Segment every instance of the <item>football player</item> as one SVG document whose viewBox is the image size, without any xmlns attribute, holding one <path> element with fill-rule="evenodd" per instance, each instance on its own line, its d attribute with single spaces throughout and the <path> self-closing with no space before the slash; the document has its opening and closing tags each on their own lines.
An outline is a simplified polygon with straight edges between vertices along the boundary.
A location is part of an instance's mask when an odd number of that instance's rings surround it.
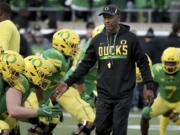
<svg viewBox="0 0 180 135">
<path fill-rule="evenodd" d="M 64 80 L 66 74 L 70 68 L 72 64 L 72 62 L 76 56 L 78 51 L 77 46 L 79 44 L 80 40 L 79 35 L 75 32 L 71 30 L 67 29 L 62 29 L 58 31 L 53 35 L 52 46 L 53 47 L 43 52 L 43 57 L 46 59 L 50 60 L 55 66 L 57 71 L 53 76 L 52 81 L 55 81 Z M 61 97 L 61 94 L 55 93 L 54 93 L 58 103 L 68 112 L 81 123 L 77 124 L 80 130 L 76 133 L 79 134 L 82 132 L 86 134 L 87 135 L 89 135 L 94 126 L 93 127 L 94 118 L 95 120 L 95 115 L 94 111 L 90 105 L 82 99 L 81 98 L 79 93 L 75 88 L 71 87 L 70 87 L 68 91 L 64 94 Z M 54 89 L 50 90 L 53 91 Z"/>
<path fill-rule="evenodd" d="M 9 51 L 5 51 L 1 50 L 0 55 L 0 88 L 0 107 L 0 133 L 3 135 L 9 135 L 12 129 L 15 128 L 17 119 L 21 118 L 31 118 L 40 116 L 43 117 L 55 117 L 60 114 L 59 113 L 59 109 L 55 107 L 50 107 L 44 106 L 40 108 L 36 109 L 32 109 L 26 108 L 22 105 L 28 96 L 30 92 L 29 85 L 29 83 L 26 78 L 22 74 L 25 68 L 25 64 L 23 59 L 21 55 L 20 56 L 17 52 Z"/>
<path fill-rule="evenodd" d="M 55 83 L 56 85 L 56 82 L 52 82 L 50 79 L 53 73 L 57 72 L 57 71 L 52 63 L 47 60 L 46 60 L 40 56 L 29 56 L 25 58 L 25 70 L 24 74 L 27 78 L 29 81 L 32 91 L 30 95 L 27 99 L 25 103 L 25 106 L 28 108 L 32 108 L 36 109 L 41 107 L 42 105 L 53 106 L 53 105 L 50 99 L 50 95 L 51 91 L 49 89 L 54 86 Z M 40 117 L 40 118 L 33 119 L 29 119 L 29 122 L 34 125 L 28 130 L 28 131 L 30 135 L 42 134 L 47 135 L 51 135 L 53 130 L 59 122 L 59 117 L 55 118 L 44 118 Z M 57 106 L 55 107 L 59 108 L 59 112 L 61 109 Z M 63 114 L 59 114 L 60 118 L 62 115 Z"/>
<path fill-rule="evenodd" d="M 91 68 L 87 75 L 83 78 L 83 80 L 82 84 L 80 83 L 78 84 L 83 85 L 83 86 L 82 90 L 79 90 L 82 100 L 83 99 L 87 102 L 95 109 L 95 99 L 97 95 L 96 85 L 97 83 L 96 79 L 97 65 L 98 64 L 92 68 Z M 65 81 L 67 79 L 70 74 L 71 76 L 71 74 L 75 69 L 79 63 L 84 57 L 87 49 L 88 48 L 93 37 L 94 37 L 102 31 L 104 27 L 104 25 L 100 25 L 98 26 L 94 29 L 92 33 L 92 37 L 88 39 L 88 41 L 83 45 L 81 50 L 80 50 L 73 63 L 73 65 L 68 72 L 65 77 Z"/>
<path fill-rule="evenodd" d="M 180 65 L 180 58 L 177 49 L 173 47 L 168 47 L 163 53 L 161 58 L 162 62 L 163 63 L 153 65 L 152 68 L 152 72 L 154 80 L 159 85 L 160 91 L 157 97 L 154 101 L 152 105 L 147 106 L 143 109 L 141 121 L 141 131 L 142 135 L 148 135 L 149 121 L 152 118 L 166 113 L 170 110 L 172 110 L 176 112 L 180 112 L 180 84 L 179 86 L 180 80 L 180 71 L 179 73 Z"/>
</svg>

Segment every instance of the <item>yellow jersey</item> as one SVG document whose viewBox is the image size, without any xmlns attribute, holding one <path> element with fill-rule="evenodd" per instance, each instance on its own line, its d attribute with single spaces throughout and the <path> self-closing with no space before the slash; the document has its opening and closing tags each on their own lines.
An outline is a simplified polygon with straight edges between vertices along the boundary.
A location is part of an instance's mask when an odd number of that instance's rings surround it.
<svg viewBox="0 0 180 135">
<path fill-rule="evenodd" d="M 0 47 L 1 47 L 5 50 L 10 50 L 14 51 L 19 52 L 20 48 L 20 35 L 19 31 L 18 31 L 16 26 L 13 22 L 9 20 L 5 20 L 5 21 L 0 22 Z"/>
</svg>

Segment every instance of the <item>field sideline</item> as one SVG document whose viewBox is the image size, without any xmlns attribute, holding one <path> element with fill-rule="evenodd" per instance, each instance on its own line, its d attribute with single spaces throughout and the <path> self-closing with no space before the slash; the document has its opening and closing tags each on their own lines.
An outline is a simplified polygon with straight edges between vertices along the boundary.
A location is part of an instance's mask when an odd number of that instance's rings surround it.
<svg viewBox="0 0 180 135">
<path fill-rule="evenodd" d="M 54 131 L 54 135 L 71 135 L 71 133 L 75 126 L 73 125 L 76 125 L 77 121 L 68 114 L 66 112 L 64 115 L 64 122 L 62 124 L 58 124 L 55 130 Z M 139 124 L 140 120 L 140 113 L 131 113 L 129 117 L 128 131 L 128 135 L 140 135 L 140 128 Z M 159 135 L 159 118 L 155 118 L 151 120 L 149 135 Z M 170 123 L 170 125 L 168 127 L 167 135 L 179 135 L 180 133 L 180 126 L 177 126 L 172 123 Z M 30 125 L 26 123 L 20 123 L 21 129 L 21 133 L 22 135 L 26 135 L 27 133 L 27 129 Z M 95 135 L 95 133 L 92 133 L 92 135 Z"/>
</svg>

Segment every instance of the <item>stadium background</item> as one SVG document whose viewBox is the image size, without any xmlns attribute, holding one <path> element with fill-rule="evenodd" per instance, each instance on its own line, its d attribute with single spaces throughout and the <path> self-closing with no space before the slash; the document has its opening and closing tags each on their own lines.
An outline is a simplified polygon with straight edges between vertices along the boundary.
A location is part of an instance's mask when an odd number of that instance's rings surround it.
<svg viewBox="0 0 180 135">
<path fill-rule="evenodd" d="M 180 0 L 6 0 L 10 4 L 13 12 L 12 16 L 12 20 L 16 23 L 20 31 L 22 39 L 26 41 L 21 43 L 21 54 L 25 56 L 30 55 L 35 52 L 33 50 L 32 44 L 37 45 L 33 40 L 36 36 L 38 37 L 40 36 L 47 39 L 39 45 L 43 46 L 50 45 L 53 33 L 58 29 L 65 28 L 72 29 L 76 31 L 82 37 L 87 34 L 86 24 L 89 22 L 94 22 L 96 26 L 102 24 L 102 18 L 97 15 L 100 11 L 104 5 L 112 3 L 118 5 L 121 10 L 121 22 L 131 26 L 131 30 L 139 36 L 142 45 L 144 45 L 144 39 L 148 34 L 148 29 L 152 28 L 153 32 L 151 33 L 158 40 L 157 45 L 161 47 L 159 54 L 168 46 L 166 42 L 169 35 L 172 31 L 173 24 L 180 22 Z M 136 113 L 132 111 L 129 120 L 128 135 L 135 135 L 140 134 L 139 125 L 141 109 L 141 102 L 138 98 L 138 109 Z M 58 125 L 58 126 L 55 130 L 55 135 L 61 134 L 63 135 L 70 134 L 72 130 L 75 126 L 77 122 L 73 118 L 69 116 L 69 114 L 65 113 L 65 119 L 63 123 Z M 159 134 L 159 118 L 154 118 L 151 122 L 150 135 Z M 172 124 L 168 127 L 168 134 L 178 135 L 180 128 Z M 24 135 L 29 124 L 21 123 L 21 131 Z M 46 48 L 45 46 L 40 49 Z M 180 47 L 180 44 L 177 45 Z"/>
</svg>

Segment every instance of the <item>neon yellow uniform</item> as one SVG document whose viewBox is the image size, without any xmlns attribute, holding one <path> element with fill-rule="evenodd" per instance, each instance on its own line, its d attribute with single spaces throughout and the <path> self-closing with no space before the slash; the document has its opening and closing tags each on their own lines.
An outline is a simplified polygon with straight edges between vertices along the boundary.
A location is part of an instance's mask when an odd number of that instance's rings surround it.
<svg viewBox="0 0 180 135">
<path fill-rule="evenodd" d="M 9 116 L 8 115 L 6 105 L 6 99 L 5 95 L 7 90 L 9 89 L 7 88 L 10 88 L 9 82 L 5 82 L 2 77 L 1 75 L 0 78 L 0 107 L 1 105 L 0 110 L 0 129 L 2 130 L 13 129 L 16 125 L 16 119 L 12 118 Z M 13 84 L 11 81 L 11 87 L 13 87 L 22 92 L 22 104 L 24 103 L 30 93 L 29 84 L 29 83 L 26 78 L 22 75 L 21 75 L 17 78 L 19 79 L 14 80 Z"/>
<path fill-rule="evenodd" d="M 162 64 L 154 64 L 152 68 L 152 72 L 154 79 L 154 81 L 158 83 L 159 84 L 160 92 L 154 102 L 151 107 L 151 110 L 149 114 L 149 117 L 153 118 L 154 117 L 161 115 L 170 110 L 173 110 L 177 112 L 180 112 L 180 78 L 180 71 L 173 75 L 167 75 L 164 71 L 162 67 Z M 160 135 L 165 135 L 165 132 L 169 119 L 164 117 L 160 120 L 160 124 L 161 128 L 160 131 Z"/>
<path fill-rule="evenodd" d="M 12 21 L 8 20 L 0 22 L 0 31 L 1 29 L 0 36 L 0 47 L 1 47 L 5 50 L 10 50 L 14 51 L 19 52 L 20 48 L 20 35 L 15 25 Z"/>
<path fill-rule="evenodd" d="M 75 118 L 79 121 L 81 122 L 85 120 L 91 122 L 93 122 L 95 118 L 95 115 L 93 110 L 90 105 L 83 100 L 81 98 L 78 91 L 72 87 L 70 87 L 68 91 L 61 96 L 57 101 L 60 105 L 62 105 L 64 109 L 68 112 Z M 70 59 L 65 58 L 65 56 L 59 51 L 56 49 L 53 48 L 49 49 L 44 52 L 43 53 L 43 57 L 46 59 L 50 60 L 56 67 L 58 72 L 54 74 L 53 75 L 50 79 L 55 82 L 55 81 L 64 80 L 64 77 L 68 70 L 69 70 L 71 63 Z M 48 96 L 49 98 L 51 92 L 57 87 L 55 86 L 57 85 L 53 84 L 50 89 L 46 90 L 48 94 L 47 94 L 43 97 Z"/>
</svg>

